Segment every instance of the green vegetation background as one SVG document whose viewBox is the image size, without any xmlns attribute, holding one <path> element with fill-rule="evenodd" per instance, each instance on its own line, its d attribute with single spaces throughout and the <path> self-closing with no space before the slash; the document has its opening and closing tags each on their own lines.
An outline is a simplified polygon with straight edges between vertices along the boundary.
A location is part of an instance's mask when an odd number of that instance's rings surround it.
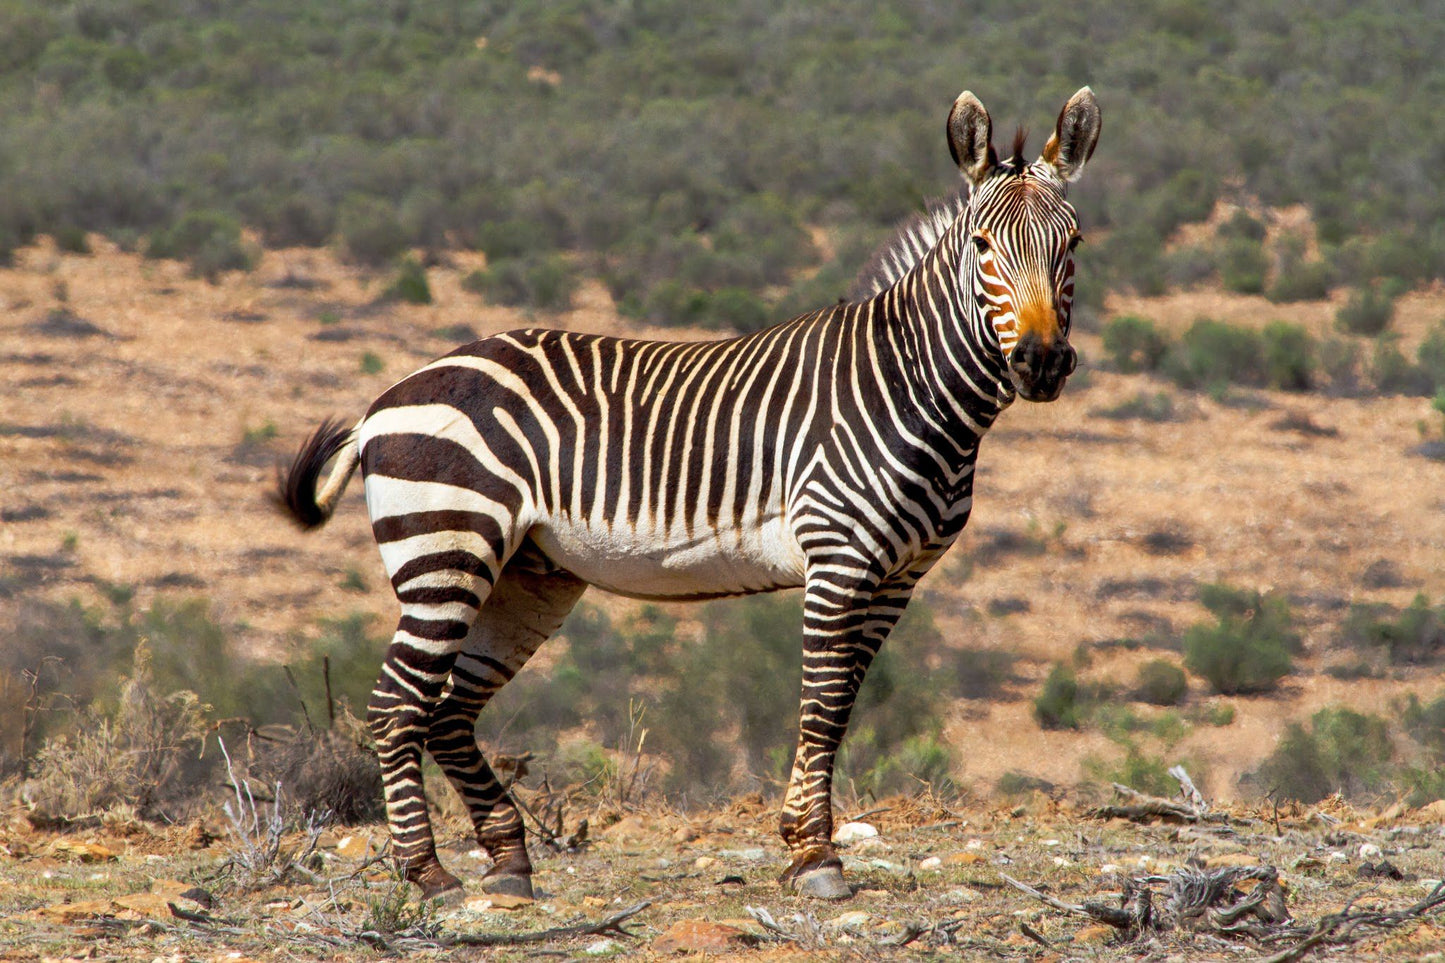
<svg viewBox="0 0 1445 963">
<path fill-rule="evenodd" d="M 555 251 L 579 252 L 584 271 L 603 277 L 624 310 L 664 321 L 752 326 L 835 299 L 886 226 L 956 183 L 942 135 L 945 113 L 960 88 L 974 89 L 991 109 L 1001 143 L 1017 122 L 1033 127 L 1036 151 L 1061 103 L 1081 84 L 1092 84 L 1105 108 L 1103 143 L 1075 202 L 1101 242 L 1086 248 L 1088 284 L 1157 287 L 1170 279 L 1159 242 L 1178 224 L 1205 216 L 1222 190 L 1244 189 L 1271 205 L 1307 203 L 1341 282 L 1389 276 L 1411 283 L 1445 274 L 1445 195 L 1426 178 L 1445 167 L 1445 129 L 1434 120 L 1445 85 L 1445 19 L 1438 4 L 1191 0 L 1025 4 L 771 0 L 702 5 L 666 0 L 427 2 L 112 0 L 52 3 L 0 0 L 0 252 L 43 232 L 66 238 L 88 230 L 192 260 L 204 274 L 245 264 L 233 241 L 242 225 L 257 230 L 268 245 L 335 244 L 357 261 L 389 264 L 407 247 L 481 247 L 523 279 L 555 271 Z M 835 264 L 822 264 L 804 225 L 827 226 L 838 250 Z M 823 268 L 789 295 L 799 267 Z"/>
</svg>

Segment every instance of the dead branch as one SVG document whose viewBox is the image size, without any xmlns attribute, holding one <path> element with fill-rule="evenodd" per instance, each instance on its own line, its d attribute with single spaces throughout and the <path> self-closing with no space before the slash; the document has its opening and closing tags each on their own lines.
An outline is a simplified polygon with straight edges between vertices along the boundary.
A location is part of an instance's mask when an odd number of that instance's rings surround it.
<svg viewBox="0 0 1445 963">
<path fill-rule="evenodd" d="M 1118 783 L 1112 783 L 1113 788 L 1118 795 L 1129 801 L 1125 804 L 1100 806 L 1087 814 L 1095 818 L 1124 818 L 1135 821 L 1157 818 L 1190 822 L 1197 822 L 1206 816 L 1191 805 L 1160 797 L 1144 794 Z"/>
<path fill-rule="evenodd" d="M 602 920 L 522 933 L 470 933 L 439 937 L 434 942 L 443 947 L 467 945 L 480 946 L 496 946 L 525 944 L 596 935 L 616 935 L 632 939 L 633 935 L 624 928 L 622 924 L 651 906 L 652 900 L 645 900 Z"/>
</svg>

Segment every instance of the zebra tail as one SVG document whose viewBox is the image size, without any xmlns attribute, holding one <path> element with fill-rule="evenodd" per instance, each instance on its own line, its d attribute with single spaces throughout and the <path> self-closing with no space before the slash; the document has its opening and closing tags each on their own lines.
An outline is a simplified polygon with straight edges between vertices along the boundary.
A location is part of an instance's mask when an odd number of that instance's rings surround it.
<svg viewBox="0 0 1445 963">
<path fill-rule="evenodd" d="M 359 448 L 356 442 L 354 427 L 347 427 L 340 420 L 326 419 L 302 445 L 288 470 L 283 472 L 278 465 L 277 486 L 273 498 L 279 508 L 290 516 L 304 530 L 314 529 L 329 520 L 346 485 L 359 463 Z M 326 463 L 339 454 L 338 459 L 321 492 L 317 495 L 317 481 Z"/>
</svg>

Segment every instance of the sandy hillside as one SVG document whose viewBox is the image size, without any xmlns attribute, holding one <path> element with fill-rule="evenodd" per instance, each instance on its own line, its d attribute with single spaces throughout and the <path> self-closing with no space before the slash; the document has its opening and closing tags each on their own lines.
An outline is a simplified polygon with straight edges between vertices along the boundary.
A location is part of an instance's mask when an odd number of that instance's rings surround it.
<svg viewBox="0 0 1445 963">
<path fill-rule="evenodd" d="M 1083 676 L 1129 682 L 1138 663 L 1157 656 L 1203 615 L 1196 586 L 1211 580 L 1286 593 L 1305 630 L 1305 655 L 1280 696 L 1236 700 L 1233 724 L 1197 728 L 1173 750 L 1201 763 L 1211 795 L 1229 797 L 1237 776 L 1269 751 L 1286 721 L 1335 702 L 1384 713 L 1401 694 L 1438 695 L 1434 673 L 1423 668 L 1376 680 L 1340 682 L 1322 671 L 1340 658 L 1335 632 L 1350 603 L 1445 596 L 1445 464 L 1412 453 L 1425 427 L 1438 437 L 1441 421 L 1424 399 L 1332 399 L 1319 394 L 1237 393 L 1220 402 L 1149 379 L 1092 369 L 1053 406 L 1017 405 L 983 444 L 974 519 L 963 542 L 924 588 L 950 638 L 960 646 L 1009 649 L 1021 656 L 1010 700 L 958 706 L 948 732 L 965 749 L 962 781 L 985 789 L 1010 769 L 1066 785 L 1080 778 L 1082 759 L 1119 752 L 1100 734 L 1042 732 L 1030 716 L 1030 700 L 1050 666 L 1084 647 L 1093 654 Z M 204 596 L 248 653 L 273 658 L 315 632 L 318 619 L 360 610 L 393 619 L 356 484 L 332 524 L 316 534 L 297 533 L 266 503 L 276 465 L 326 415 L 354 419 L 392 381 L 463 340 L 540 320 L 486 305 L 459 285 L 474 263 L 463 257 L 428 271 L 435 304 L 415 307 L 380 300 L 384 280 L 340 265 L 323 251 L 268 252 L 258 271 L 212 284 L 189 277 L 182 264 L 146 261 L 98 242 L 95 256 L 62 255 L 45 245 L 26 250 L 0 280 L 0 626 L 29 598 L 90 598 L 108 583 L 134 586 L 140 606 L 159 596 Z M 1166 299 L 1117 301 L 1110 310 L 1147 315 L 1176 331 L 1201 315 L 1250 325 L 1281 317 L 1326 333 L 1334 313 L 1331 304 L 1275 306 L 1259 299 L 1188 293 Z M 676 337 L 702 332 L 638 331 L 617 318 L 600 286 L 585 287 L 576 310 L 540 323 L 576 329 Z M 1407 296 L 1395 321 L 1408 351 L 1445 311 L 1445 292 Z M 1175 421 L 1105 419 L 1099 413 L 1143 391 L 1173 398 Z M 1100 355 L 1097 336 L 1077 336 L 1084 357 Z M 1194 707 L 1207 702 L 1195 679 Z"/>
</svg>

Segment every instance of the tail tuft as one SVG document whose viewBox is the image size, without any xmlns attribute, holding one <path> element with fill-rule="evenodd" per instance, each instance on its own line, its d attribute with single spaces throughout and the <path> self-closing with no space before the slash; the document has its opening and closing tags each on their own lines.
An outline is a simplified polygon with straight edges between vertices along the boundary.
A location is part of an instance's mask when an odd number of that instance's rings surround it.
<svg viewBox="0 0 1445 963">
<path fill-rule="evenodd" d="M 317 499 L 317 481 L 326 463 L 346 446 L 351 439 L 352 428 L 338 420 L 326 419 L 302 445 L 288 470 L 283 471 L 278 464 L 277 487 L 272 497 L 279 508 L 290 516 L 304 531 L 323 525 L 330 517 L 330 508 L 319 505 Z"/>
</svg>

